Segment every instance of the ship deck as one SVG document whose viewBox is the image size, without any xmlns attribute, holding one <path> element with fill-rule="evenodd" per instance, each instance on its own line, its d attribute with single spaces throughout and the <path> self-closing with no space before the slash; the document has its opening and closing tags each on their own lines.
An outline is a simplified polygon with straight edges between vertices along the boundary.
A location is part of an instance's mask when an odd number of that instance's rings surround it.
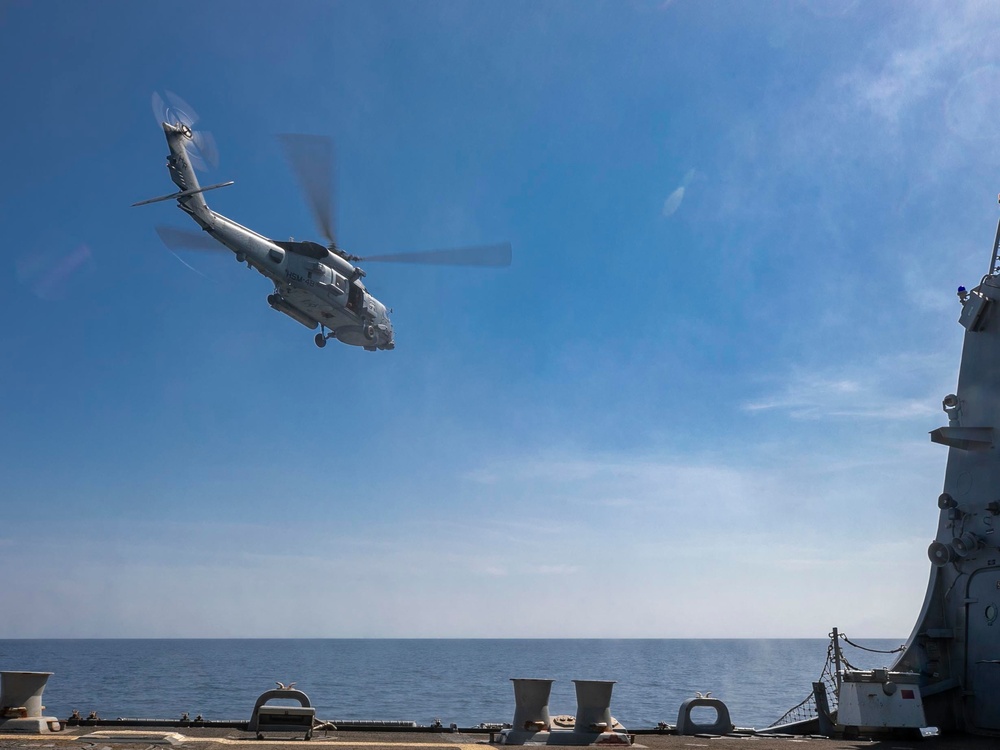
<svg viewBox="0 0 1000 750">
<path fill-rule="evenodd" d="M 87 727 L 72 727 L 57 733 L 36 735 L 0 733 L 0 750 L 139 750 L 174 747 L 192 750 L 233 750 L 238 747 L 256 750 L 284 750 L 304 742 L 301 735 L 293 739 L 291 735 L 271 736 L 258 740 L 253 733 L 236 730 L 204 728 L 185 728 L 173 730 L 131 728 L 127 730 Z M 655 750 L 690 750 L 695 747 L 716 750 L 888 750 L 984 750 L 997 748 L 997 738 L 957 735 L 907 739 L 831 739 L 820 737 L 780 737 L 761 735 L 724 736 L 660 734 L 635 734 L 633 747 Z M 485 750 L 491 746 L 489 734 L 467 734 L 459 732 L 327 731 L 319 730 L 309 742 L 309 746 L 340 750 L 370 750 L 408 748 L 454 750 Z M 162 736 L 173 733 L 178 734 L 168 744 Z"/>
</svg>

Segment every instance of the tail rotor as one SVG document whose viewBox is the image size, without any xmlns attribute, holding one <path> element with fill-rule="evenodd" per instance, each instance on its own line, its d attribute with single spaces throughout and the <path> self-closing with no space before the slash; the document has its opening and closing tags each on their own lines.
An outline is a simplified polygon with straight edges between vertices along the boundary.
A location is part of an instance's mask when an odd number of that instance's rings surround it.
<svg viewBox="0 0 1000 750">
<path fill-rule="evenodd" d="M 218 166 L 219 157 L 215 139 L 209 131 L 195 130 L 194 126 L 199 120 L 197 112 L 186 102 L 173 92 L 165 91 L 163 97 L 157 91 L 152 94 L 152 110 L 157 122 L 183 126 L 188 137 L 187 153 L 193 167 L 203 172 Z"/>
</svg>

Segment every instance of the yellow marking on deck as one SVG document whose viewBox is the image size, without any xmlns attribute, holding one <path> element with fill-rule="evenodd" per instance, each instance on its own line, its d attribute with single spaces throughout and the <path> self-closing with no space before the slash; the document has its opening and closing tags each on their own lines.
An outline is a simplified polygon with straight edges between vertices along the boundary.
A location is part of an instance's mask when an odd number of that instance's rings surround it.
<svg viewBox="0 0 1000 750">
<path fill-rule="evenodd" d="M 320 745 L 343 746 L 395 747 L 432 748 L 465 748 L 482 750 L 482 745 L 434 742 L 390 742 L 368 741 L 353 741 L 342 739 L 317 739 L 315 733 L 309 742 L 309 746 Z M 186 738 L 182 744 L 190 742 L 207 743 L 217 742 L 221 744 L 234 745 L 249 744 L 255 747 L 276 744 L 295 744 L 301 747 L 302 739 L 276 740 L 271 740 L 266 738 L 262 740 L 258 740 L 251 738 L 240 739 L 228 738 Z"/>
<path fill-rule="evenodd" d="M 309 746 L 368 747 L 379 747 L 436 748 L 447 748 L 451 750 L 483 750 L 483 745 L 479 743 L 427 742 L 405 742 L 354 741 L 347 739 L 318 739 L 315 734 L 309 742 Z M 269 739 L 257 740 L 253 738 L 197 737 L 186 737 L 174 747 L 193 744 L 247 745 L 259 750 L 263 750 L 268 746 L 293 744 L 301 748 L 304 739 Z M 51 734 L 31 735 L 19 734 L 0 734 L 0 742 L 14 741 L 19 742 L 50 743 L 56 741 L 69 742 L 78 740 L 84 735 L 71 735 Z M 147 746 L 152 743 L 140 738 L 130 741 L 124 741 L 119 738 L 102 738 L 87 740 L 85 744 L 98 744 L 110 746 L 121 745 L 142 745 Z"/>
</svg>

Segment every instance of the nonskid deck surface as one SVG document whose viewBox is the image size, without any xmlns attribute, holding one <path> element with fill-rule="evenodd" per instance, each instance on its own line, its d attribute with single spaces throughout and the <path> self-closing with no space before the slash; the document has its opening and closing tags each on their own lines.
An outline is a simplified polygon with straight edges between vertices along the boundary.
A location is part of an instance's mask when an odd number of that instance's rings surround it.
<svg viewBox="0 0 1000 750">
<path fill-rule="evenodd" d="M 150 750 L 173 747 L 195 750 L 232 750 L 237 747 L 252 750 L 285 750 L 293 745 L 303 746 L 302 736 L 293 739 L 290 735 L 268 736 L 258 741 L 252 733 L 235 730 L 188 728 L 174 730 L 182 737 L 169 744 L 156 741 L 156 736 L 169 733 L 158 729 L 146 731 L 134 729 L 127 731 L 103 730 L 103 737 L 86 737 L 96 732 L 94 727 L 76 727 L 55 734 L 29 735 L 0 734 L 0 750 L 70 750 L 78 747 L 84 750 Z M 819 737 L 717 736 L 681 736 L 670 734 L 644 734 L 635 736 L 634 747 L 655 750 L 692 750 L 698 748 L 722 750 L 869 750 L 992 750 L 998 746 L 997 738 L 962 735 L 949 735 L 924 739 L 836 740 Z M 367 732 L 325 732 L 321 730 L 306 745 L 346 750 L 352 748 L 363 750 L 416 747 L 422 750 L 467 748 L 481 750 L 491 747 L 488 734 L 437 733 Z"/>
</svg>

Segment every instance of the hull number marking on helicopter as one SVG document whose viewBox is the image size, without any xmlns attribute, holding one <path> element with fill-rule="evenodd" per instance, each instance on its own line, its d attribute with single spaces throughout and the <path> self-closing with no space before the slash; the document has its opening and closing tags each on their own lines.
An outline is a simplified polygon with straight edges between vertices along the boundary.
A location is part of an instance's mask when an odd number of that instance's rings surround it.
<svg viewBox="0 0 1000 750">
<path fill-rule="evenodd" d="M 316 286 L 317 282 L 311 278 L 304 277 L 292 271 L 286 269 L 285 276 L 287 280 L 299 283 L 305 284 L 308 286 Z"/>
</svg>

